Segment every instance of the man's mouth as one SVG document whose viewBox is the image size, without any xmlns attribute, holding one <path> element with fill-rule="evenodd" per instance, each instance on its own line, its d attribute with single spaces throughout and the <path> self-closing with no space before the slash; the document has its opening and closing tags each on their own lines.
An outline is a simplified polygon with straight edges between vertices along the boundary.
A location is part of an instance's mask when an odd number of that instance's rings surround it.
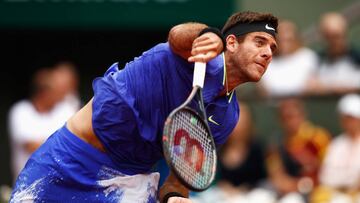
<svg viewBox="0 0 360 203">
<path fill-rule="evenodd" d="M 266 67 L 264 64 L 256 62 L 256 64 L 262 68 L 263 70 L 264 71 L 265 71 L 265 67 Z"/>
</svg>

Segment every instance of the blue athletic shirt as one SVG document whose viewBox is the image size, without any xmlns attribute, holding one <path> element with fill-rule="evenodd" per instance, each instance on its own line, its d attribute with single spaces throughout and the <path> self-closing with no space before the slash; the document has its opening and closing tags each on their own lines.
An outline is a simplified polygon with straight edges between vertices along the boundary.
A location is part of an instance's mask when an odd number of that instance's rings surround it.
<svg viewBox="0 0 360 203">
<path fill-rule="evenodd" d="M 157 161 L 163 157 L 161 140 L 164 122 L 169 113 L 185 101 L 192 89 L 193 69 L 194 64 L 188 62 L 171 51 L 168 43 L 162 43 L 145 52 L 141 56 L 126 64 L 120 71 L 117 63 L 113 64 L 106 72 L 104 76 L 95 79 L 93 83 L 94 96 L 93 101 L 93 128 L 96 135 L 103 145 L 111 159 L 121 172 L 130 175 L 149 172 Z M 220 55 L 207 63 L 206 76 L 203 92 L 204 100 L 207 116 L 211 117 L 209 124 L 212 134 L 217 145 L 224 143 L 236 124 L 239 116 L 239 108 L 235 95 L 219 97 L 218 95 L 224 88 L 224 57 Z"/>
</svg>

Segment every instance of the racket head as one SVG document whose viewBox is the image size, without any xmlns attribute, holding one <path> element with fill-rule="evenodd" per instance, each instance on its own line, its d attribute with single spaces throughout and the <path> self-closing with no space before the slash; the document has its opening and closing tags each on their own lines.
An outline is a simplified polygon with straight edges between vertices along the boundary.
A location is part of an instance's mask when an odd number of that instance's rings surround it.
<svg viewBox="0 0 360 203">
<path fill-rule="evenodd" d="M 215 144 L 209 128 L 207 124 L 197 112 L 186 106 L 173 110 L 172 112 L 168 117 L 165 123 L 163 133 L 162 142 L 165 159 L 174 173 L 185 186 L 194 191 L 202 191 L 208 188 L 211 184 L 215 177 L 216 169 L 216 161 L 217 161 Z"/>
</svg>

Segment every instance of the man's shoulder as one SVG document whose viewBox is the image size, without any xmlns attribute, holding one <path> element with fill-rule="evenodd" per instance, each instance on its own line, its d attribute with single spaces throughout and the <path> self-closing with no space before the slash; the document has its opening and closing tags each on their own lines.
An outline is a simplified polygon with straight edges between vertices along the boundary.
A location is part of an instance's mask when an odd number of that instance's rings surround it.
<svg viewBox="0 0 360 203">
<path fill-rule="evenodd" d="M 336 147 L 335 148 L 341 147 L 346 148 L 353 143 L 353 142 L 349 135 L 348 135 L 344 132 L 338 135 L 333 138 L 330 144 L 330 147 L 332 148 Z"/>
<path fill-rule="evenodd" d="M 140 63 L 144 64 L 145 63 L 161 65 L 175 65 L 171 63 L 175 63 L 177 61 L 183 61 L 184 63 L 188 61 L 183 59 L 179 56 L 174 53 L 171 49 L 168 42 L 164 42 L 166 43 L 160 43 L 154 46 L 148 50 L 143 52 L 139 57 L 135 57 L 134 60 L 128 63 L 129 64 L 135 63 L 135 64 L 140 62 Z"/>
<path fill-rule="evenodd" d="M 24 99 L 15 103 L 10 109 L 8 115 L 9 121 L 15 123 L 21 122 L 25 120 L 28 120 L 35 119 L 39 114 L 33 105 L 30 100 L 28 100 Z"/>
<path fill-rule="evenodd" d="M 170 54 L 171 52 L 171 50 L 168 42 L 163 42 L 165 43 L 161 43 L 157 44 L 148 50 L 143 52 L 142 55 L 143 56 L 145 56 L 155 54 Z"/>
<path fill-rule="evenodd" d="M 301 55 L 309 56 L 314 57 L 318 57 L 318 53 L 314 50 L 308 47 L 304 47 L 306 46 L 302 47 L 298 50 L 298 52 L 297 53 Z"/>
<path fill-rule="evenodd" d="M 24 99 L 19 101 L 18 101 L 12 105 L 11 109 L 10 107 L 10 112 L 16 113 L 19 112 L 28 112 L 34 110 L 34 107 L 30 100 Z"/>
</svg>

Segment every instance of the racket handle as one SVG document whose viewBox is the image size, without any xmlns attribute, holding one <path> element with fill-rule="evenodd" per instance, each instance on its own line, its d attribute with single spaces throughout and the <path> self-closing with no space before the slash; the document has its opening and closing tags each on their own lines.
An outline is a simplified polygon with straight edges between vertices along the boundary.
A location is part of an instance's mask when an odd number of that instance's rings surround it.
<svg viewBox="0 0 360 203">
<path fill-rule="evenodd" d="M 203 88 L 205 76 L 206 70 L 206 63 L 202 62 L 195 62 L 194 68 L 193 81 L 193 87 L 197 86 L 201 88 Z"/>
</svg>

